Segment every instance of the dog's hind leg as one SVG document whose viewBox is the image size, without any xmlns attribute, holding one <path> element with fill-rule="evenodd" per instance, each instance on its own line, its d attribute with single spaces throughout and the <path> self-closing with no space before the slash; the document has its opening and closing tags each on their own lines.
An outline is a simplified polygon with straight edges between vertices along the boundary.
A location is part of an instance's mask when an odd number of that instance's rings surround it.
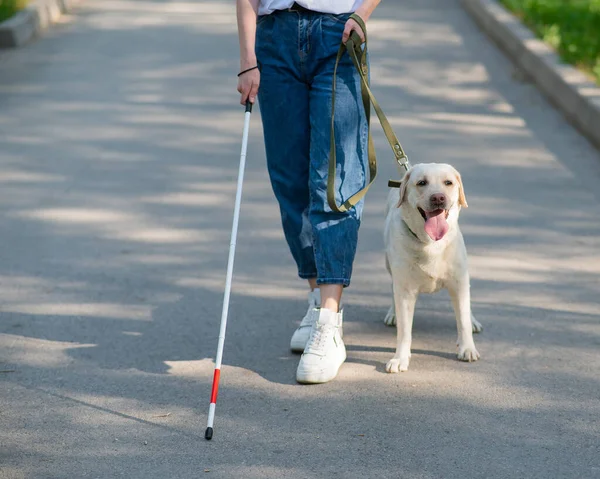
<svg viewBox="0 0 600 479">
<path fill-rule="evenodd" d="M 473 333 L 480 333 L 482 330 L 483 332 L 483 327 L 481 323 L 476 320 L 475 318 L 471 313 L 471 317 L 472 327 Z"/>
<path fill-rule="evenodd" d="M 384 319 L 384 323 L 388 326 L 392 327 L 396 325 L 396 320 L 395 305 L 392 299 L 392 304 L 387 313 Z"/>
</svg>

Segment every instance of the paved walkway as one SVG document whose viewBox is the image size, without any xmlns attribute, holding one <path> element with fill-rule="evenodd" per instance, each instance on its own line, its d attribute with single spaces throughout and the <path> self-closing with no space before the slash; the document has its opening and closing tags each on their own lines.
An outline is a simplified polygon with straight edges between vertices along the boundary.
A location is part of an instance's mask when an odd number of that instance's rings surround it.
<svg viewBox="0 0 600 479">
<path fill-rule="evenodd" d="M 348 359 L 334 383 L 306 388 L 293 382 L 297 358 L 288 352 L 288 339 L 305 308 L 304 285 L 296 280 L 266 176 L 259 115 L 253 119 L 233 297 L 215 434 L 210 444 L 203 439 L 220 312 L 243 115 L 236 94 L 237 44 L 233 1 L 87 0 L 73 18 L 23 50 L 0 53 L 0 478 L 432 478 L 600 478 L 600 381 L 598 376 L 600 340 L 600 155 L 558 115 L 479 31 L 454 0 L 384 1 L 370 23 L 374 87 L 413 161 L 449 161 L 463 173 L 469 205 L 460 218 L 471 256 L 473 310 L 486 329 L 476 340 L 483 359 L 474 365 L 454 360 L 455 324 L 446 294 L 421 299 L 416 313 L 413 357 L 409 373 L 388 376 L 383 369 L 394 349 L 394 332 L 381 323 L 391 298 L 382 255 L 383 206 L 387 179 L 397 175 L 381 133 L 377 134 L 382 172 L 368 199 L 354 282 L 345 299 Z"/>
</svg>

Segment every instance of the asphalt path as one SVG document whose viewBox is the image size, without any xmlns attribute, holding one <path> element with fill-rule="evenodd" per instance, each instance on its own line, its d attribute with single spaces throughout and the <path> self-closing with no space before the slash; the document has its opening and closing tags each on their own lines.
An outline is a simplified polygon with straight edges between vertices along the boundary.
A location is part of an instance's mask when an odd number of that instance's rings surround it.
<svg viewBox="0 0 600 479">
<path fill-rule="evenodd" d="M 288 351 L 289 339 L 306 309 L 305 286 L 297 277 L 281 231 L 278 210 L 267 179 L 259 114 L 253 114 L 233 292 L 214 439 L 203 440 L 219 324 L 243 119 L 236 89 L 238 51 L 233 1 L 90 0 L 41 39 L 19 50 L 0 53 L 0 478 L 6 478 L 459 478 L 600 478 L 600 239 L 600 154 L 518 73 L 454 0 L 384 1 L 369 22 L 373 88 L 413 162 L 448 162 L 462 173 L 469 205 L 460 218 L 470 257 L 473 311 L 485 329 L 475 340 L 482 359 L 470 365 L 455 360 L 456 326 L 447 294 L 422 297 L 417 304 L 410 371 L 395 375 L 385 373 L 385 363 L 394 353 L 395 332 L 382 323 L 390 301 L 390 284 L 384 264 L 382 231 L 387 179 L 399 177 L 381 131 L 374 127 L 381 172 L 367 199 L 353 281 L 344 298 L 347 360 L 335 381 L 318 387 L 295 384 L 297 357 Z"/>
</svg>

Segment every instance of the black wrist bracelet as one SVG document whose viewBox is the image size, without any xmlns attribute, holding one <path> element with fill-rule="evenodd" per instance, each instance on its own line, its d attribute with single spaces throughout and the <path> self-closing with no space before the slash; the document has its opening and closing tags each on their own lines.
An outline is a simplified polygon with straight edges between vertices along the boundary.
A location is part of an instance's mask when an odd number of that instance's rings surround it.
<svg viewBox="0 0 600 479">
<path fill-rule="evenodd" d="M 255 67 L 252 67 L 248 69 L 244 70 L 237 74 L 238 77 L 245 73 L 249 72 L 250 71 L 258 68 L 258 66 L 253 66 Z"/>
</svg>

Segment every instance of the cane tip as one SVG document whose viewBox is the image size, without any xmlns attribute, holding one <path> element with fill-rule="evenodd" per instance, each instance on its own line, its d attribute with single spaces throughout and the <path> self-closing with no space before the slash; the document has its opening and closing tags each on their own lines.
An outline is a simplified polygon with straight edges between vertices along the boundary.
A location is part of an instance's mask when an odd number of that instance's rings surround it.
<svg viewBox="0 0 600 479">
<path fill-rule="evenodd" d="M 213 435 L 213 428 L 211 427 L 207 427 L 205 433 L 205 439 L 207 440 L 211 440 Z"/>
</svg>

